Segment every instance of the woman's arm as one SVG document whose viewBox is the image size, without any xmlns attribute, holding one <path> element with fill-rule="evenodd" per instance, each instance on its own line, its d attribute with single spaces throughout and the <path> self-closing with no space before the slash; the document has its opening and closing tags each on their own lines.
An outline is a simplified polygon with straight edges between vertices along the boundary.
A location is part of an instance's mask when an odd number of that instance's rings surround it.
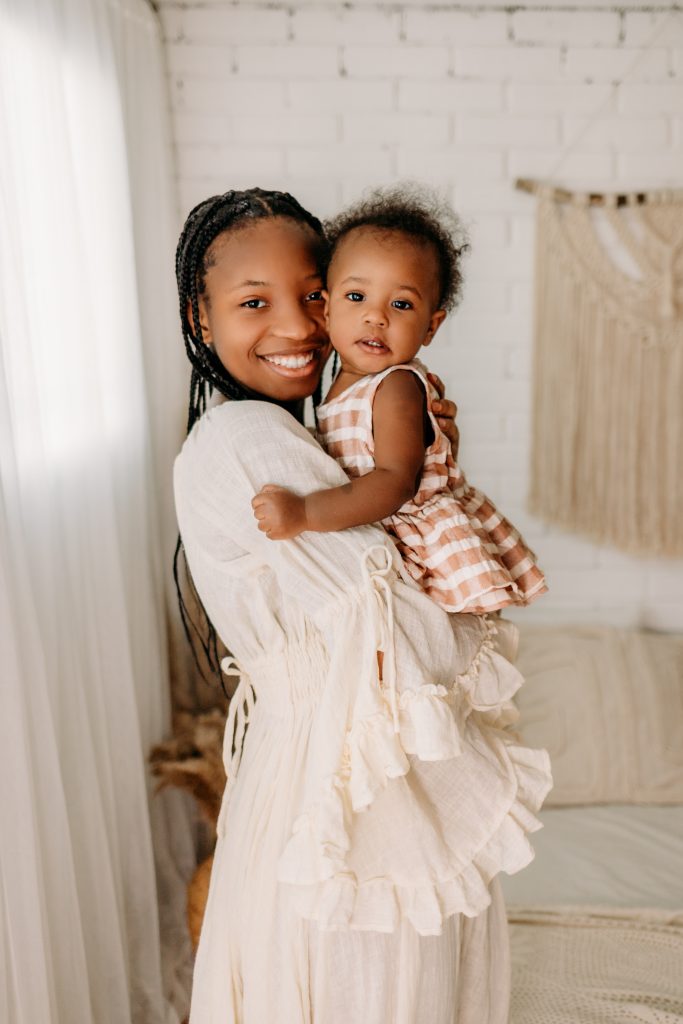
<svg viewBox="0 0 683 1024">
<path fill-rule="evenodd" d="M 269 484 L 253 499 L 252 506 L 261 531 L 272 540 L 290 539 L 305 531 L 330 532 L 380 521 L 395 512 L 416 493 L 423 463 L 425 447 L 425 394 L 423 386 L 413 372 L 399 370 L 387 376 L 377 389 L 373 406 L 373 425 L 375 470 L 338 487 L 303 496 Z"/>
</svg>

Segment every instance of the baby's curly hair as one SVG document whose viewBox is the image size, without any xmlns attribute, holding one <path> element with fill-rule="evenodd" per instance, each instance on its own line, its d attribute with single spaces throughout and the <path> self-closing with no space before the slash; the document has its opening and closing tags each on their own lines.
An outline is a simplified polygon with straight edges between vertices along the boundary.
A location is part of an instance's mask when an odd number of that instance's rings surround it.
<svg viewBox="0 0 683 1024">
<path fill-rule="evenodd" d="M 464 226 L 449 204 L 435 191 L 417 183 L 408 182 L 388 187 L 373 189 L 346 210 L 325 222 L 324 226 L 330 248 L 330 263 L 339 244 L 353 229 L 368 228 L 399 232 L 433 246 L 438 259 L 440 283 L 438 308 L 451 312 L 460 301 L 463 281 L 461 261 L 469 246 Z"/>
</svg>

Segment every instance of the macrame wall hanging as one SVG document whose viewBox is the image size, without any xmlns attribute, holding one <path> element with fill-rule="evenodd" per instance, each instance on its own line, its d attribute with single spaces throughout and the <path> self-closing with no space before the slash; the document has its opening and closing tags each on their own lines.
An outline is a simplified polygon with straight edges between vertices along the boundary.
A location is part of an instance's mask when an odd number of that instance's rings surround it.
<svg viewBox="0 0 683 1024">
<path fill-rule="evenodd" d="M 636 555 L 683 555 L 683 190 L 661 190 L 615 195 L 577 193 L 522 178 L 515 186 L 537 195 L 536 276 L 530 510 L 543 519 Z M 617 89 L 681 12 L 672 8 L 655 25 L 653 32 L 619 80 L 613 81 L 599 106 L 557 158 L 545 181 L 552 181 L 566 157 L 607 108 L 616 109 Z"/>
<path fill-rule="evenodd" d="M 632 553 L 683 555 L 683 192 L 655 192 L 624 196 L 574 194 L 525 181 L 517 185 L 538 195 L 537 223 L 533 427 L 530 509 L 541 518 Z"/>
</svg>

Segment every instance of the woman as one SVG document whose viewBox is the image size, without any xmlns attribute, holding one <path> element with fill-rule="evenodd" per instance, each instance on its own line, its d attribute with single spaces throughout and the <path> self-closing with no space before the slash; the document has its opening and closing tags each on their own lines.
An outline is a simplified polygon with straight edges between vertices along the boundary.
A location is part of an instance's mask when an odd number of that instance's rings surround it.
<svg viewBox="0 0 683 1024">
<path fill-rule="evenodd" d="M 521 747 L 501 727 L 510 716 L 509 699 L 522 682 L 517 672 L 494 648 L 492 624 L 478 616 L 447 616 L 405 575 L 393 545 L 380 528 L 367 527 L 273 543 L 259 530 L 250 503 L 265 484 L 279 484 L 303 493 L 343 483 L 344 474 L 300 424 L 303 400 L 317 390 L 328 349 L 321 298 L 324 240 L 320 223 L 287 195 L 251 190 L 206 200 L 190 214 L 178 245 L 177 270 L 184 337 L 193 368 L 188 438 L 175 464 L 175 492 L 180 531 L 193 580 L 210 621 L 236 660 L 226 659 L 224 669 L 242 676 L 231 706 L 224 750 L 228 781 L 220 816 L 212 878 L 195 971 L 190 1024 L 356 1024 L 503 1024 L 508 1015 L 509 973 L 506 919 L 495 874 L 519 870 L 534 856 L 525 834 L 540 827 L 534 814 L 551 785 L 546 753 Z M 204 413 L 206 383 L 219 390 L 229 401 Z"/>
</svg>

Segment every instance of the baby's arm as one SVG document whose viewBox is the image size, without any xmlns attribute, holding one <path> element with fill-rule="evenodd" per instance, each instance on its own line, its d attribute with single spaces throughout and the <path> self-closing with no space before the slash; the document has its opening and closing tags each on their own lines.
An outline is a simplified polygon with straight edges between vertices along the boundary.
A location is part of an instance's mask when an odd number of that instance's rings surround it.
<svg viewBox="0 0 683 1024">
<path fill-rule="evenodd" d="M 380 521 L 397 510 L 416 493 L 423 465 L 425 446 L 425 392 L 421 383 L 411 370 L 399 370 L 386 376 L 376 391 L 373 409 L 373 424 L 375 469 L 367 474 L 339 487 L 320 491 L 301 497 L 286 489 L 268 485 L 253 499 L 252 504 L 260 529 L 271 539 L 289 539 L 304 531 L 329 532 Z"/>
</svg>

